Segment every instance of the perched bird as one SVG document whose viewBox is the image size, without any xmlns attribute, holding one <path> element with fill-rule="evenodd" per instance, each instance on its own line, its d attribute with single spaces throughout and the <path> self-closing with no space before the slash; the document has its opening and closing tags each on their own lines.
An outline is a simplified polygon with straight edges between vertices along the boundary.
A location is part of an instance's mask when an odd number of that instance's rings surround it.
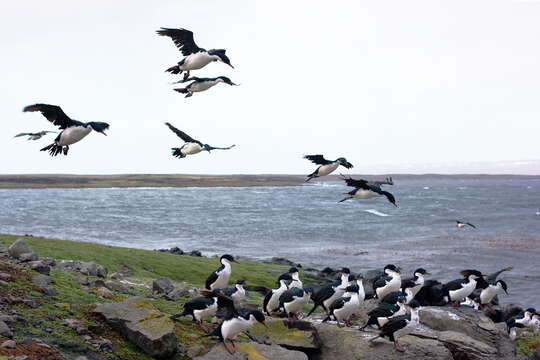
<svg viewBox="0 0 540 360">
<path fill-rule="evenodd" d="M 177 318 L 190 315 L 195 322 L 205 331 L 209 330 L 204 326 L 203 322 L 205 318 L 216 315 L 219 305 L 218 305 L 224 298 L 220 294 L 219 290 L 214 290 L 212 291 L 203 291 L 201 297 L 197 297 L 189 301 L 184 304 L 183 312 L 175 315 L 171 316 L 172 321 L 177 319 Z"/>
<path fill-rule="evenodd" d="M 381 300 L 381 302 L 392 304 L 396 304 L 399 298 L 405 297 L 405 305 L 412 301 L 415 295 L 412 290 L 416 285 L 413 280 L 406 280 L 401 282 L 401 287 L 400 291 L 394 291 L 386 294 Z"/>
<path fill-rule="evenodd" d="M 279 299 L 279 308 L 283 309 L 289 319 L 291 318 L 297 320 L 299 319 L 298 314 L 303 307 L 309 303 L 311 296 L 314 292 L 312 288 L 308 288 L 301 289 L 299 288 L 292 288 L 282 293 Z"/>
<path fill-rule="evenodd" d="M 337 270 L 341 273 L 341 279 L 329 284 L 322 287 L 316 292 L 314 294 L 312 298 L 314 305 L 307 315 L 309 316 L 320 306 L 328 313 L 328 309 L 332 302 L 345 294 L 345 290 L 349 285 L 350 270 L 347 268 L 342 268 Z"/>
<path fill-rule="evenodd" d="M 463 228 L 467 226 L 469 226 L 475 229 L 476 229 L 476 226 L 471 223 L 467 222 L 462 222 L 458 220 L 456 220 L 456 224 L 457 228 Z"/>
<path fill-rule="evenodd" d="M 209 290 L 217 289 L 221 288 L 225 288 L 228 284 L 232 269 L 231 268 L 231 262 L 237 262 L 232 255 L 226 254 L 220 257 L 221 266 L 211 273 L 207 279 L 205 284 L 205 288 Z"/>
<path fill-rule="evenodd" d="M 329 308 L 329 313 L 323 322 L 329 321 L 332 317 L 336 320 L 338 327 L 342 327 L 340 322 L 344 322 L 347 326 L 351 326 L 350 320 L 351 316 L 358 312 L 361 301 L 359 293 L 360 288 L 357 284 L 353 284 L 355 285 L 348 286 L 344 295 L 341 297 L 333 301 Z"/>
<path fill-rule="evenodd" d="M 288 288 L 286 281 L 290 281 L 293 279 L 289 273 L 285 273 L 280 276 L 277 281 L 279 285 L 278 289 L 273 289 L 268 292 L 267 293 L 263 301 L 263 310 L 269 315 L 279 309 L 279 298 Z"/>
<path fill-rule="evenodd" d="M 517 336 L 517 328 L 524 328 L 529 326 L 533 316 L 537 311 L 533 308 L 529 308 L 522 312 L 520 314 L 509 319 L 506 322 L 508 333 L 511 339 L 515 340 Z"/>
<path fill-rule="evenodd" d="M 415 270 L 413 274 L 413 278 L 408 278 L 402 279 L 402 286 L 401 286 L 403 289 L 403 284 L 404 282 L 409 280 L 413 280 L 415 284 L 415 286 L 411 288 L 412 294 L 413 292 L 413 298 L 418 293 L 423 286 L 425 282 L 425 275 L 429 275 L 429 274 L 426 270 L 422 268 L 419 268 Z"/>
<path fill-rule="evenodd" d="M 348 186 L 356 188 L 345 195 L 346 196 L 338 202 L 342 202 L 353 198 L 364 199 L 368 199 L 376 197 L 385 196 L 391 204 L 397 207 L 396 201 L 394 196 L 390 193 L 386 191 L 382 190 L 380 186 L 373 184 L 369 184 L 369 182 L 363 179 L 357 180 L 351 178 L 342 176 L 347 185 Z"/>
<path fill-rule="evenodd" d="M 227 150 L 236 146 L 232 145 L 228 147 L 214 147 L 203 143 L 190 137 L 189 135 L 171 125 L 170 123 L 166 122 L 166 124 L 169 128 L 172 131 L 185 142 L 180 148 L 172 148 L 172 152 L 173 156 L 180 158 L 184 158 L 188 155 L 193 155 L 205 150 L 209 152 L 212 150 Z"/>
<path fill-rule="evenodd" d="M 320 165 L 315 171 L 307 176 L 306 182 L 310 181 L 311 179 L 328 175 L 337 169 L 341 165 L 348 169 L 352 168 L 354 166 L 345 159 L 346 158 L 341 157 L 333 161 L 325 159 L 323 155 L 305 155 L 304 158 L 311 161 L 315 164 Z"/>
<path fill-rule="evenodd" d="M 378 338 L 382 337 L 386 337 L 393 342 L 396 350 L 401 351 L 405 351 L 399 346 L 398 342 L 399 338 L 404 336 L 411 332 L 414 328 L 418 326 L 419 322 L 419 309 L 420 305 L 417 301 L 413 300 L 409 305 L 411 313 L 407 315 L 398 316 L 393 318 L 381 328 L 379 335 L 369 340 L 371 342 Z"/>
<path fill-rule="evenodd" d="M 200 92 L 205 91 L 214 86 L 222 82 L 229 85 L 234 86 L 239 86 L 223 75 L 215 78 L 204 78 L 192 77 L 176 82 L 177 83 L 181 83 L 193 81 L 184 88 L 175 88 L 174 90 L 182 94 L 186 94 L 185 98 L 190 97 L 196 92 Z"/>
<path fill-rule="evenodd" d="M 387 294 L 395 291 L 399 291 L 401 287 L 401 274 L 400 276 L 401 269 L 392 264 L 385 265 L 384 271 L 385 275 L 382 276 L 375 280 L 373 284 L 373 288 L 375 295 L 378 299 L 383 299 Z"/>
<path fill-rule="evenodd" d="M 479 298 L 479 302 L 481 306 L 490 306 L 495 297 L 500 294 L 504 293 L 508 294 L 507 289 L 507 283 L 502 280 L 498 280 L 494 283 L 488 284 L 480 293 Z"/>
<path fill-rule="evenodd" d="M 407 298 L 400 296 L 395 304 L 383 303 L 384 302 L 379 303 L 377 307 L 367 313 L 368 320 L 364 326 L 359 329 L 362 331 L 367 327 L 372 326 L 380 328 L 388 322 L 392 318 L 398 316 L 405 315 L 407 312 L 407 308 L 405 302 Z"/>
<path fill-rule="evenodd" d="M 480 310 L 480 305 L 481 307 L 480 301 L 480 297 L 476 294 L 473 291 L 473 293 L 467 296 L 464 301 L 459 304 L 462 306 L 470 307 L 476 310 Z"/>
<path fill-rule="evenodd" d="M 231 64 L 229 58 L 225 55 L 226 51 L 225 49 L 216 49 L 206 50 L 197 46 L 193 37 L 193 32 L 182 28 L 177 29 L 167 28 L 162 28 L 156 31 L 158 35 L 170 37 L 176 46 L 185 57 L 176 65 L 169 68 L 165 71 L 175 74 L 180 74 L 185 71 L 184 79 L 188 78 L 191 70 L 197 70 L 202 68 L 212 62 L 220 61 L 234 68 Z"/>
<path fill-rule="evenodd" d="M 41 132 L 33 133 L 20 133 L 14 136 L 15 137 L 28 136 L 27 140 L 37 140 L 41 138 L 47 134 L 48 133 L 58 133 L 55 131 L 39 131 Z"/>
<path fill-rule="evenodd" d="M 538 313 L 534 313 L 536 314 L 533 314 L 531 319 L 529 323 L 529 327 L 531 327 L 536 335 L 540 330 L 540 314 Z"/>
<path fill-rule="evenodd" d="M 299 272 L 297 268 L 295 267 L 291 267 L 288 272 L 291 276 L 292 277 L 292 281 L 291 281 L 288 286 L 290 288 L 288 289 L 296 287 L 299 288 L 303 288 L 303 284 L 301 280 L 299 278 Z"/>
<path fill-rule="evenodd" d="M 23 110 L 23 112 L 32 112 L 39 111 L 47 120 L 51 122 L 62 130 L 56 138 L 54 143 L 42 148 L 41 151 L 49 151 L 50 156 L 55 156 L 63 152 L 66 156 L 69 150 L 69 146 L 81 140 L 93 130 L 106 135 L 104 131 L 109 128 L 109 124 L 102 122 L 89 122 L 85 123 L 69 118 L 59 106 L 44 104 L 33 104 L 35 105 L 26 106 Z"/>
<path fill-rule="evenodd" d="M 246 296 L 246 292 L 244 288 L 244 286 L 246 282 L 244 279 L 240 279 L 238 280 L 237 280 L 234 286 L 230 286 L 223 289 L 221 289 L 223 293 L 224 294 L 229 297 L 234 301 L 235 306 L 239 305 L 245 298 Z"/>
<path fill-rule="evenodd" d="M 461 301 L 462 301 L 476 289 L 478 282 L 485 283 L 485 281 L 481 272 L 477 270 L 464 270 L 460 273 L 464 278 L 454 280 L 447 283 L 443 285 L 443 289 L 447 302 L 454 302 L 458 307 Z"/>
</svg>

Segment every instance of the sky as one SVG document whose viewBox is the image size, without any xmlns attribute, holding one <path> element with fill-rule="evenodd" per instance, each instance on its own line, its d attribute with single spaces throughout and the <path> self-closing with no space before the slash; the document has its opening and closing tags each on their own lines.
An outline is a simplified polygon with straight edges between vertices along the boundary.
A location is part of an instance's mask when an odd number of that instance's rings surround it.
<svg viewBox="0 0 540 360">
<path fill-rule="evenodd" d="M 0 99 L 0 174 L 49 173 L 95 174 L 136 173 L 188 173 L 207 174 L 310 173 L 315 167 L 301 156 L 320 153 L 331 159 L 343 156 L 355 165 L 352 173 L 431 172 L 512 172 L 517 163 L 519 173 L 539 173 L 540 95 L 540 0 L 313 1 L 209 1 L 205 0 L 173 1 L 96 0 L 89 2 L 61 0 L 20 0 L 0 2 L 0 40 L 2 45 Z M 163 71 L 183 58 L 170 39 L 156 35 L 155 31 L 161 27 L 183 27 L 194 31 L 196 44 L 204 48 L 225 48 L 235 70 L 216 62 L 191 74 L 202 77 L 228 76 L 241 86 L 231 87 L 222 84 L 188 98 L 173 91 L 171 83 L 179 78 Z M 70 148 L 70 155 L 52 158 L 38 149 L 52 142 L 54 135 L 34 142 L 12 137 L 20 132 L 56 129 L 38 113 L 22 113 L 22 107 L 36 103 L 59 104 L 69 117 L 82 121 L 103 121 L 111 124 L 107 137 L 94 132 Z M 173 158 L 169 149 L 183 144 L 163 123 L 168 121 L 200 141 L 216 146 L 238 145 L 233 150 L 204 153 L 183 159 Z"/>
</svg>

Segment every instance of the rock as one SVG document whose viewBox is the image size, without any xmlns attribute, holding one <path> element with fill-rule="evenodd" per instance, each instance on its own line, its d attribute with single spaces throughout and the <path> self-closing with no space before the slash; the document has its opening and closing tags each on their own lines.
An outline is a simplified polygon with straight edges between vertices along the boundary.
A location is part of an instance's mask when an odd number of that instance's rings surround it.
<svg viewBox="0 0 540 360">
<path fill-rule="evenodd" d="M 129 277 L 134 275 L 134 270 L 128 266 L 124 264 L 119 264 L 117 267 L 117 273 L 118 273 L 125 277 Z"/>
<path fill-rule="evenodd" d="M 19 355 L 21 356 L 17 356 L 12 359 L 14 360 L 28 360 L 28 356 L 24 355 Z"/>
<path fill-rule="evenodd" d="M 23 298 L 22 303 L 29 307 L 34 308 L 38 307 L 38 304 L 34 301 L 31 299 L 24 299 Z"/>
<path fill-rule="evenodd" d="M 291 360 L 307 360 L 308 358 L 305 353 L 298 351 L 290 350 L 274 344 L 270 345 L 266 345 L 252 342 L 250 343 L 237 343 L 237 349 L 236 353 L 232 355 L 227 352 L 222 344 L 215 346 L 211 351 L 204 355 L 194 358 L 194 360 L 243 360 L 248 359 L 259 360 L 278 360 L 282 359 Z"/>
<path fill-rule="evenodd" d="M 36 258 L 32 260 L 37 260 L 37 255 L 27 243 L 25 239 L 21 238 L 20 238 L 16 240 L 12 244 L 8 249 L 8 255 L 14 258 L 20 259 L 23 254 L 34 254 Z"/>
<path fill-rule="evenodd" d="M 31 270 L 33 270 L 42 274 L 49 275 L 50 273 L 51 267 L 41 260 L 36 260 L 38 261 L 31 261 L 27 263 Z"/>
<path fill-rule="evenodd" d="M 260 324 L 255 325 L 250 332 L 255 338 L 266 338 L 272 342 L 290 349 L 305 351 L 311 351 L 319 349 L 321 346 L 320 339 L 316 330 L 310 322 L 306 321 L 297 321 L 289 322 L 285 320 L 269 319 L 266 321 L 268 328 L 266 328 Z"/>
<path fill-rule="evenodd" d="M 301 267 L 301 265 L 293 262 L 285 258 L 281 257 L 272 257 L 271 259 L 263 261 L 265 263 L 288 266 L 292 267 L 293 266 L 297 267 Z"/>
<path fill-rule="evenodd" d="M 185 254 L 184 251 L 177 247 L 172 247 L 174 248 L 166 249 L 158 249 L 157 251 L 161 252 L 165 252 L 170 253 L 176 255 L 183 255 Z"/>
<path fill-rule="evenodd" d="M 76 360 L 87 360 L 89 359 L 85 356 L 80 356 L 76 358 L 74 359 Z"/>
<path fill-rule="evenodd" d="M 152 286 L 152 292 L 155 294 L 167 294 L 174 290 L 174 286 L 171 280 L 167 278 L 162 277 L 153 281 Z"/>
<path fill-rule="evenodd" d="M 41 287 L 45 287 L 49 285 L 52 281 L 52 279 L 50 276 L 42 274 L 32 278 L 32 282 L 38 286 Z"/>
<path fill-rule="evenodd" d="M 105 281 L 101 280 L 102 279 L 98 279 L 96 280 L 91 280 L 89 284 L 90 287 L 94 287 L 97 288 L 101 287 L 105 287 Z"/>
<path fill-rule="evenodd" d="M 178 345 L 173 322 L 166 316 L 155 309 L 151 304 L 140 297 L 132 297 L 123 302 L 115 303 L 100 304 L 95 308 L 94 312 L 104 317 L 109 325 L 128 339 L 150 356 L 158 358 L 163 358 L 171 356 L 176 350 Z"/>
<path fill-rule="evenodd" d="M 43 286 L 45 287 L 40 287 L 40 291 L 44 294 L 50 296 L 56 296 L 57 294 L 57 292 L 55 288 L 50 286 Z"/>
<path fill-rule="evenodd" d="M 73 329 L 75 329 L 83 324 L 78 320 L 76 319 L 65 319 L 62 323 L 62 325 L 67 326 Z"/>
<path fill-rule="evenodd" d="M 128 294 L 132 293 L 128 287 L 120 283 L 115 282 L 111 281 L 106 281 L 104 284 L 105 287 L 110 290 L 113 291 L 119 292 L 124 294 Z"/>
<path fill-rule="evenodd" d="M 536 360 L 540 360 L 540 348 L 537 348 L 533 351 L 532 358 Z"/>
<path fill-rule="evenodd" d="M 3 321 L 5 323 L 9 323 L 16 322 L 16 318 L 14 316 L 8 315 L 3 315 L 5 314 L 1 315 L 0 316 L 0 321 Z"/>
<path fill-rule="evenodd" d="M 16 342 L 12 340 L 6 340 L 8 341 L 4 341 L 0 346 L 0 347 L 4 348 L 8 348 L 13 349 L 16 347 Z"/>
<path fill-rule="evenodd" d="M 110 278 L 113 280 L 123 280 L 124 277 L 119 273 L 115 272 L 110 275 Z"/>
<path fill-rule="evenodd" d="M 2 272 L 0 272 L 0 280 L 5 281 L 7 282 L 12 280 L 12 276 L 10 274 Z"/>
<path fill-rule="evenodd" d="M 178 287 L 180 286 L 175 286 L 172 291 L 171 291 L 165 295 L 165 298 L 172 301 L 176 301 L 183 297 L 187 297 L 190 295 L 190 291 L 188 288 Z"/>
<path fill-rule="evenodd" d="M 75 275 L 70 279 L 80 284 L 81 285 L 90 285 L 90 283 L 88 277 L 83 276 L 79 275 Z"/>
<path fill-rule="evenodd" d="M 202 257 L 202 255 L 201 251 L 197 250 L 194 250 L 190 252 L 189 255 L 190 256 L 198 257 Z"/>
<path fill-rule="evenodd" d="M 96 295 L 106 299 L 111 299 L 115 297 L 114 293 L 107 288 L 103 287 L 100 287 L 96 289 L 95 293 Z"/>
<path fill-rule="evenodd" d="M 56 268 L 60 271 L 69 272 L 79 272 L 82 274 L 90 276 L 96 276 L 106 278 L 108 272 L 106 268 L 94 262 L 84 262 L 76 260 L 63 260 L 56 264 Z"/>
<path fill-rule="evenodd" d="M 0 322 L 0 335 L 4 337 L 11 338 L 13 337 L 12 331 L 11 330 L 5 322 L 1 321 Z"/>
<path fill-rule="evenodd" d="M 442 331 L 438 337 L 439 341 L 443 342 L 452 353 L 455 358 L 465 358 L 468 360 L 486 360 L 498 358 L 497 353 L 497 349 L 485 343 L 475 340 L 469 336 L 462 333 L 458 333 L 453 331 Z"/>
<path fill-rule="evenodd" d="M 22 262 L 28 262 L 37 261 L 38 259 L 38 255 L 34 253 L 23 253 L 17 258 Z"/>
</svg>

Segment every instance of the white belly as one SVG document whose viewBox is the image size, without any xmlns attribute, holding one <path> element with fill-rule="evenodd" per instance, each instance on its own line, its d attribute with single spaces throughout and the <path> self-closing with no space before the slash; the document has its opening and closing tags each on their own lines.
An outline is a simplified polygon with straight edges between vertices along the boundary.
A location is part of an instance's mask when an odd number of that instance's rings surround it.
<svg viewBox="0 0 540 360">
<path fill-rule="evenodd" d="M 279 304 L 279 299 L 282 294 L 287 290 L 279 288 L 275 290 L 274 291 L 267 305 L 267 308 L 269 312 L 273 312 L 274 311 L 278 308 Z"/>
<path fill-rule="evenodd" d="M 480 303 L 484 305 L 490 303 L 496 295 L 496 291 L 490 287 L 488 287 L 481 292 L 480 297 Z"/>
<path fill-rule="evenodd" d="M 325 176 L 328 175 L 337 169 L 339 165 L 339 163 L 331 163 L 333 164 L 324 165 L 320 166 L 318 170 L 317 177 L 321 176 Z"/>
<path fill-rule="evenodd" d="M 289 289 L 294 288 L 302 288 L 303 286 L 302 282 L 299 280 L 293 280 L 289 285 Z"/>
<path fill-rule="evenodd" d="M 383 299 L 386 295 L 392 292 L 401 290 L 400 289 L 401 283 L 401 278 L 400 276 L 396 276 L 392 278 L 392 280 L 387 283 L 385 287 L 377 288 L 377 295 L 379 299 Z"/>
<path fill-rule="evenodd" d="M 186 143 L 181 149 L 181 153 L 185 155 L 191 155 L 196 154 L 200 152 L 204 149 L 200 144 L 196 143 Z"/>
<path fill-rule="evenodd" d="M 234 339 L 241 333 L 248 330 L 250 327 L 250 323 L 244 319 L 235 318 L 229 321 L 225 321 L 222 325 L 221 331 L 224 339 Z"/>
<path fill-rule="evenodd" d="M 236 304 L 238 305 L 245 297 L 245 290 L 243 289 L 238 289 L 231 297 L 235 303 Z"/>
<path fill-rule="evenodd" d="M 368 199 L 377 197 L 381 196 L 381 195 L 370 190 L 360 189 L 359 188 L 353 196 L 355 198 L 364 199 Z"/>
<path fill-rule="evenodd" d="M 219 82 L 213 81 L 203 81 L 205 82 L 200 82 L 194 83 L 189 87 L 189 91 L 192 92 L 199 92 L 204 91 L 212 87 L 218 83 Z"/>
<path fill-rule="evenodd" d="M 336 288 L 334 293 L 331 297 L 324 301 L 323 302 L 326 308 L 330 308 L 328 307 L 334 302 L 332 301 L 336 300 L 341 297 L 345 294 L 345 289 L 339 288 L 340 287 Z"/>
<path fill-rule="evenodd" d="M 343 308 L 334 310 L 334 314 L 336 318 L 340 321 L 344 320 L 348 320 L 351 316 L 359 310 L 359 303 L 358 299 L 353 296 L 348 302 L 346 302 Z"/>
<path fill-rule="evenodd" d="M 215 315 L 217 311 L 217 302 L 213 302 L 215 303 L 206 309 L 200 310 L 193 310 L 194 316 L 198 321 L 202 321 L 204 318 Z"/>
<path fill-rule="evenodd" d="M 449 291 L 450 299 L 450 300 L 455 301 L 460 301 L 462 300 L 472 293 L 475 289 L 476 285 L 476 281 L 470 281 L 469 283 L 465 285 L 462 289 L 451 291 Z"/>
<path fill-rule="evenodd" d="M 224 288 L 228 286 L 229 280 L 231 273 L 231 272 L 226 269 L 223 269 L 218 275 L 218 279 L 211 285 L 211 289 Z"/>
<path fill-rule="evenodd" d="M 200 69 L 207 65 L 214 60 L 211 56 L 204 52 L 200 52 L 198 53 L 192 54 L 186 57 L 183 64 L 180 67 L 181 70 L 195 70 Z"/>
<path fill-rule="evenodd" d="M 304 298 L 295 298 L 292 302 L 283 304 L 287 313 L 293 313 L 291 314 L 297 313 L 308 303 L 309 299 L 310 298 L 306 298 L 302 297 Z"/>
<path fill-rule="evenodd" d="M 90 126 L 86 127 L 80 126 L 72 127 L 63 130 L 60 136 L 60 139 L 57 143 L 57 145 L 62 146 L 70 145 L 75 143 L 79 141 L 89 134 L 92 130 Z"/>
</svg>

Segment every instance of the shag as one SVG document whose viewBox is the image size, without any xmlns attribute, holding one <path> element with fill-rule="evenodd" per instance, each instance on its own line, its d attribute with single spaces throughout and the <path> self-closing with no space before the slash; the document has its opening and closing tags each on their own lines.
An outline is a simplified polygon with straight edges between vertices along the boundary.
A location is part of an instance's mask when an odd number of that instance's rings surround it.
<svg viewBox="0 0 540 360">
<path fill-rule="evenodd" d="M 319 155 L 305 155 L 304 158 L 311 161 L 315 164 L 320 165 L 315 171 L 307 176 L 306 182 L 310 181 L 311 179 L 328 175 L 337 169 L 341 165 L 348 169 L 350 169 L 354 166 L 343 157 L 341 157 L 333 161 L 325 159 L 323 155 L 317 154 Z"/>
<path fill-rule="evenodd" d="M 174 90 L 180 93 L 185 94 L 185 98 L 190 97 L 196 92 L 200 92 L 205 91 L 218 84 L 222 82 L 229 85 L 234 86 L 239 85 L 232 82 L 228 77 L 221 76 L 214 78 L 204 78 L 192 77 L 176 82 L 177 83 L 181 83 L 193 81 L 184 88 L 175 88 Z"/>
<path fill-rule="evenodd" d="M 231 273 L 231 262 L 237 262 L 232 255 L 226 254 L 220 257 L 221 266 L 211 273 L 207 279 L 205 284 L 205 288 L 209 290 L 223 288 L 227 287 Z"/>
<path fill-rule="evenodd" d="M 232 145 L 228 147 L 214 147 L 194 139 L 182 131 L 174 127 L 170 123 L 166 122 L 166 124 L 169 128 L 172 131 L 185 142 L 180 148 L 172 148 L 172 152 L 173 156 L 180 158 L 184 158 L 188 155 L 193 155 L 205 150 L 209 152 L 212 150 L 227 150 L 236 146 Z"/>
<path fill-rule="evenodd" d="M 346 196 L 338 202 L 342 202 L 353 198 L 364 199 L 368 199 L 383 196 L 387 198 L 390 203 L 397 207 L 396 201 L 394 196 L 390 193 L 381 189 L 381 187 L 375 184 L 371 184 L 367 181 L 362 179 L 356 180 L 350 177 L 342 177 L 348 186 L 356 188 L 345 195 Z"/>
<path fill-rule="evenodd" d="M 33 133 L 20 133 L 14 136 L 15 137 L 28 136 L 27 140 L 36 140 L 40 139 L 48 133 L 58 133 L 55 131 L 39 131 L 41 132 Z"/>
</svg>

